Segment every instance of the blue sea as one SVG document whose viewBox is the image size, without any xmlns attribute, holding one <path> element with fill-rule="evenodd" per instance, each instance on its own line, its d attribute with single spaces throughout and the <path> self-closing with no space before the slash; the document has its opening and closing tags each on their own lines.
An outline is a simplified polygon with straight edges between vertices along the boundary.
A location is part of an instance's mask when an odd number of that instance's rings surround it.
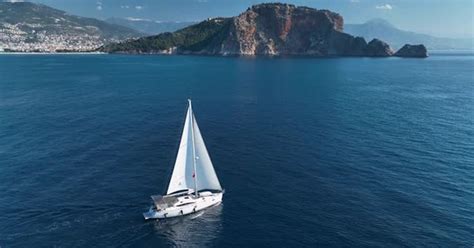
<svg viewBox="0 0 474 248">
<path fill-rule="evenodd" d="M 80 55 L 0 55 L 0 247 L 343 247 L 474 247 L 474 54 L 439 53 L 425 59 L 379 58 L 239 58 L 172 56 Z M 197 215 L 163 221 L 144 221 L 142 214 L 150 205 L 150 195 L 165 193 L 169 181 L 181 134 L 188 98 L 192 98 L 194 112 L 221 183 L 226 191 L 223 204 Z"/>
</svg>

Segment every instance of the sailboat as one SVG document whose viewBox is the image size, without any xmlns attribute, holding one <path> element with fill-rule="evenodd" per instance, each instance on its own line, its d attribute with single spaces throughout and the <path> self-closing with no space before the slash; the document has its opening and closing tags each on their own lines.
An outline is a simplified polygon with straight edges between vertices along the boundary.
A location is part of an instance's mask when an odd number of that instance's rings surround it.
<svg viewBox="0 0 474 248">
<path fill-rule="evenodd" d="M 191 100 L 188 100 L 189 104 L 187 112 L 182 135 L 174 167 L 167 191 L 165 195 L 155 195 L 151 196 L 153 204 L 147 212 L 143 213 L 144 219 L 162 219 L 182 216 L 198 212 L 207 208 L 218 205 L 222 202 L 224 191 L 221 186 L 215 171 L 194 115 L 192 108 Z"/>
</svg>

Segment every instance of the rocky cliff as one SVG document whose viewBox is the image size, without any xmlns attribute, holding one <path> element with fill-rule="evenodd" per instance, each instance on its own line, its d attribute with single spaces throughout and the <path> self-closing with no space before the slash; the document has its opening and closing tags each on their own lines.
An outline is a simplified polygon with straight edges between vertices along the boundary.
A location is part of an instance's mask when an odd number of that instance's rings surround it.
<svg viewBox="0 0 474 248">
<path fill-rule="evenodd" d="M 253 6 L 238 16 L 231 18 L 221 18 L 209 19 L 200 23 L 172 33 L 167 33 L 139 39 L 134 41 L 108 45 L 101 48 L 101 51 L 116 53 L 167 53 L 190 54 L 225 55 L 262 55 L 319 56 L 323 57 L 330 56 L 375 56 L 379 57 L 390 56 L 394 53 L 389 45 L 382 41 L 375 39 L 368 43 L 363 38 L 350 35 L 343 32 L 344 21 L 342 16 L 328 10 L 323 10 L 286 4 L 273 3 L 271 4 L 261 4 Z"/>
</svg>

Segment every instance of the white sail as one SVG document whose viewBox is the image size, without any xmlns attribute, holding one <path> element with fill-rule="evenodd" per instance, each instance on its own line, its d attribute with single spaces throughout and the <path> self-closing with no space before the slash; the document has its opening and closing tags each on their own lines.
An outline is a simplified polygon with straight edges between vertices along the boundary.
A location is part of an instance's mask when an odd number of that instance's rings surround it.
<svg viewBox="0 0 474 248">
<path fill-rule="evenodd" d="M 192 119 L 192 115 L 191 108 L 188 109 L 185 122 L 180 144 L 171 179 L 168 187 L 167 194 L 170 194 L 179 191 L 189 189 L 194 189 L 194 180 L 193 175 L 194 171 L 193 167 L 192 144 L 192 135 L 191 137 L 192 129 L 191 131 L 192 125 L 191 123 Z"/>
<path fill-rule="evenodd" d="M 193 126 L 195 147 L 196 161 L 197 188 L 199 190 L 209 189 L 210 190 L 223 190 L 220 184 L 215 171 L 211 160 L 207 150 L 199 128 L 193 113 Z"/>
<path fill-rule="evenodd" d="M 193 113 L 192 112 L 191 102 L 190 102 L 186 118 L 178 152 L 171 179 L 168 187 L 167 194 L 171 194 L 178 191 L 190 189 L 194 190 L 197 188 L 198 191 L 203 189 L 216 190 L 222 190 L 208 153 Z M 193 158 L 193 154 L 195 155 L 195 159 Z"/>
</svg>

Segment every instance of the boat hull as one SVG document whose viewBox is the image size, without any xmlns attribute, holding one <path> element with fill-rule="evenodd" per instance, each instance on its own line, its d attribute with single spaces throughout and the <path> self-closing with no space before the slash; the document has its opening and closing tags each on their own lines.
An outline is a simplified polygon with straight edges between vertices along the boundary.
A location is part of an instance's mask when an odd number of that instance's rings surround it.
<svg viewBox="0 0 474 248">
<path fill-rule="evenodd" d="M 169 207 L 165 209 L 157 210 L 152 208 L 147 212 L 143 213 L 145 220 L 152 219 L 164 219 L 182 216 L 187 215 L 198 212 L 203 210 L 221 204 L 222 200 L 223 193 L 214 193 L 201 196 L 197 197 L 183 196 L 178 198 L 178 202 L 175 206 Z"/>
</svg>

